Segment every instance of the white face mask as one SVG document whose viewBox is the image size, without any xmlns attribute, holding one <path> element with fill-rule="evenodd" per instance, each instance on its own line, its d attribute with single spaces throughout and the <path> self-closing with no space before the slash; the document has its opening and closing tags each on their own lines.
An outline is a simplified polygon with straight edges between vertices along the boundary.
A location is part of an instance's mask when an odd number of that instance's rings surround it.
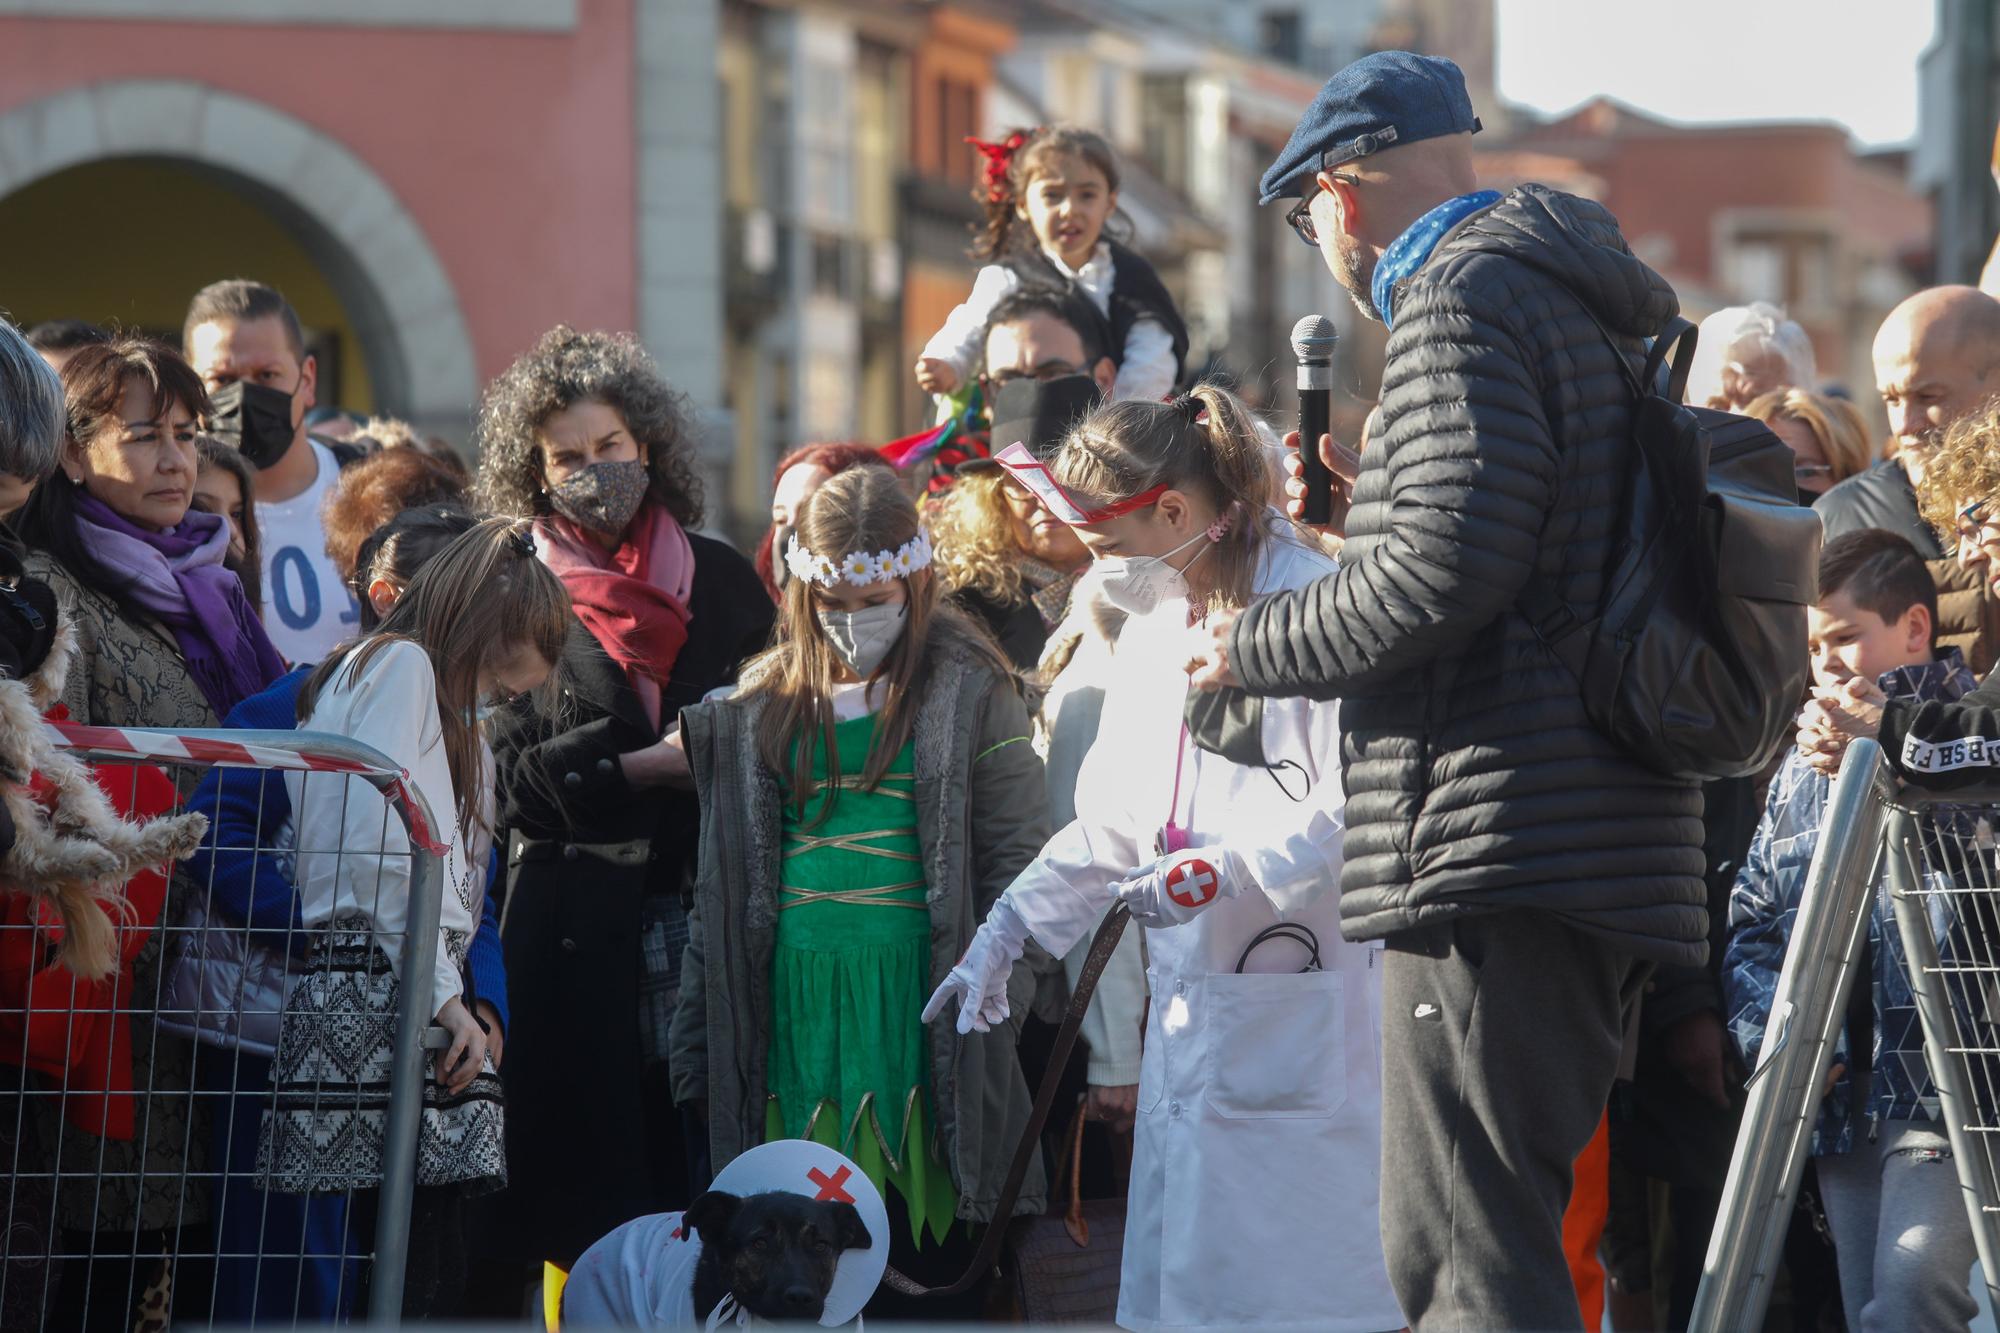
<svg viewBox="0 0 2000 1333">
<path fill-rule="evenodd" d="M 1186 597 L 1188 590 L 1183 570 L 1170 565 L 1168 559 L 1198 542 L 1211 541 L 1206 532 L 1201 532 L 1161 556 L 1141 557 L 1110 556 L 1097 559 L 1097 567 L 1101 575 L 1100 587 L 1105 600 L 1114 607 L 1132 616 L 1147 616 L 1164 601 Z M 1188 562 L 1188 568 L 1206 552 L 1205 548 Z"/>
<path fill-rule="evenodd" d="M 907 602 L 863 607 L 853 611 L 820 609 L 815 612 L 820 627 L 835 655 L 857 676 L 865 680 L 873 675 L 901 636 L 907 614 Z"/>
</svg>

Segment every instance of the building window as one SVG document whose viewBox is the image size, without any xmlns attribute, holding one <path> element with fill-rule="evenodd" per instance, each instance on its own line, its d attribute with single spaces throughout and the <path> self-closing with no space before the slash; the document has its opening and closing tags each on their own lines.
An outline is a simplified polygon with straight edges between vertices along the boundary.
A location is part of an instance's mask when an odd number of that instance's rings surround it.
<svg viewBox="0 0 2000 1333">
<path fill-rule="evenodd" d="M 838 300 L 848 299 L 854 293 L 847 260 L 847 247 L 839 236 L 823 233 L 814 233 L 810 238 L 812 291 L 817 295 Z"/>
<path fill-rule="evenodd" d="M 1260 46 L 1266 55 L 1294 66 L 1303 65 L 1303 20 L 1298 10 L 1272 10 L 1262 14 Z"/>
<path fill-rule="evenodd" d="M 978 174 L 980 160 L 964 138 L 978 133 L 979 91 L 974 84 L 942 76 L 936 84 L 936 124 L 938 133 L 936 157 L 940 173 L 946 180 L 971 185 Z"/>
</svg>

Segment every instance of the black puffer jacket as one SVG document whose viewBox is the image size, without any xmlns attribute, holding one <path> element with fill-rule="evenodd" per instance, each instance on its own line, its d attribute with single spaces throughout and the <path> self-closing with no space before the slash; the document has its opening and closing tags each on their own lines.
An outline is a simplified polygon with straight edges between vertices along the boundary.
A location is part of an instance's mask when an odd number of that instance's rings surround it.
<svg viewBox="0 0 2000 1333">
<path fill-rule="evenodd" d="M 1678 309 L 1673 291 L 1626 248 L 1614 218 L 1597 204 L 1527 185 L 1447 234 L 1421 269 L 1397 286 L 1383 385 L 1380 426 L 1362 463 L 1340 571 L 1307 588 L 1258 601 L 1239 620 L 1230 649 L 1237 672 L 1254 694 L 1342 698 L 1348 825 L 1342 881 L 1344 932 L 1369 939 L 1459 914 L 1523 907 L 1550 911 L 1645 958 L 1699 964 L 1707 950 L 1701 793 L 1694 784 L 1662 778 L 1627 760 L 1586 718 L 1576 682 L 1540 643 L 1514 602 L 1531 574 L 1548 578 L 1579 614 L 1595 606 L 1610 555 L 1626 456 L 1631 395 L 1610 347 L 1579 303 L 1585 300 L 1633 358 Z"/>
</svg>

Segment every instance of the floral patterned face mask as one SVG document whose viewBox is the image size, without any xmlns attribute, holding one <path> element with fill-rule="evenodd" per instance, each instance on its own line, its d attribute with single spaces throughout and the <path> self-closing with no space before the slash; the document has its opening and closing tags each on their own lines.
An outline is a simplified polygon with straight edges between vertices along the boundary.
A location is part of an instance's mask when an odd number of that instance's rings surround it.
<svg viewBox="0 0 2000 1333">
<path fill-rule="evenodd" d="M 557 513 L 584 528 L 609 537 L 621 536 L 647 497 L 651 479 L 646 463 L 638 461 L 615 461 L 592 463 L 547 490 L 549 501 Z"/>
</svg>

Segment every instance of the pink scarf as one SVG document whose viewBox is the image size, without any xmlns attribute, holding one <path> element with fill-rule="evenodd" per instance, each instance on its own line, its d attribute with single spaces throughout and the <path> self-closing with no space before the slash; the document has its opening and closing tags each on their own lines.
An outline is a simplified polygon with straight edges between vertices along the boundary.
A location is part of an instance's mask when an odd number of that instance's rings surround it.
<svg viewBox="0 0 2000 1333">
<path fill-rule="evenodd" d="M 539 556 L 565 585 L 579 619 L 626 674 L 656 732 L 661 726 L 662 688 L 670 681 L 673 664 L 686 640 L 694 566 L 692 546 L 681 526 L 664 507 L 648 500 L 628 526 L 623 544 L 609 553 L 574 523 L 558 515 L 538 519 L 534 529 Z"/>
</svg>

